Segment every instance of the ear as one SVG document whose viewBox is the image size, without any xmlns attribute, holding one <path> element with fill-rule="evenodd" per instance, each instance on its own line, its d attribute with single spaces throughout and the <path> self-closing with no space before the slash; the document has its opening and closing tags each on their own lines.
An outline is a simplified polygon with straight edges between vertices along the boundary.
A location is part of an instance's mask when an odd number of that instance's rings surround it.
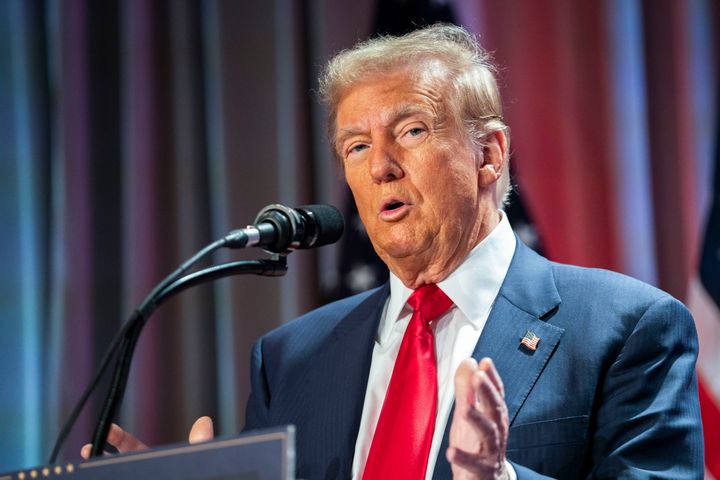
<svg viewBox="0 0 720 480">
<path fill-rule="evenodd" d="M 506 168 L 505 161 L 507 146 L 507 138 L 504 132 L 500 131 L 491 132 L 486 138 L 485 143 L 481 150 L 480 161 L 480 167 L 478 175 L 478 180 L 480 188 L 486 188 L 495 183 L 501 176 L 503 169 Z"/>
</svg>

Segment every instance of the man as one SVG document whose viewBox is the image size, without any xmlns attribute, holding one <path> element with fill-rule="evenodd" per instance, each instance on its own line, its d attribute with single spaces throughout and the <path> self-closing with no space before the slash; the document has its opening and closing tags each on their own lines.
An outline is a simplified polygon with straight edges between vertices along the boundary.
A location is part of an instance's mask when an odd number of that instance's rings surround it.
<svg viewBox="0 0 720 480">
<path fill-rule="evenodd" d="M 373 246 L 392 273 L 388 286 L 326 306 L 260 338 L 253 353 L 252 392 L 247 411 L 247 429 L 287 423 L 298 425 L 298 476 L 313 478 L 361 478 L 377 449 L 373 448 L 395 377 L 404 373 L 393 370 L 413 309 L 406 304 L 413 291 L 426 284 L 437 284 L 455 305 L 432 323 L 437 371 L 437 402 L 425 473 L 427 478 L 449 478 L 451 465 L 456 478 L 501 478 L 512 471 L 522 478 L 543 474 L 561 477 L 632 477 L 701 478 L 702 474 L 702 443 L 694 373 L 696 342 L 692 318 L 681 304 L 658 290 L 617 274 L 554 264 L 534 254 L 513 235 L 500 209 L 508 187 L 508 139 L 494 76 L 484 52 L 470 35 L 458 27 L 435 26 L 400 37 L 375 39 L 339 54 L 328 64 L 321 91 L 329 106 L 330 136 Z M 471 356 L 486 359 L 479 365 L 460 361 Z M 454 412 L 452 381 L 456 368 Z M 407 406 L 420 418 L 417 405 Z M 397 479 L 398 471 L 384 477 Z"/>
<path fill-rule="evenodd" d="M 392 272 L 388 285 L 314 310 L 257 340 L 252 357 L 252 391 L 247 407 L 246 430 L 284 424 L 297 426 L 297 477 L 302 478 L 543 478 L 702 478 L 701 431 L 694 370 L 697 346 L 693 320 L 681 304 L 663 292 L 618 274 L 551 263 L 530 250 L 515 237 L 500 207 L 509 187 L 508 162 L 509 138 L 491 65 L 474 38 L 458 27 L 434 26 L 400 37 L 371 40 L 339 54 L 328 64 L 321 91 L 330 108 L 330 137 L 375 250 Z M 131 441 L 132 437 L 114 429 L 114 441 Z"/>
</svg>

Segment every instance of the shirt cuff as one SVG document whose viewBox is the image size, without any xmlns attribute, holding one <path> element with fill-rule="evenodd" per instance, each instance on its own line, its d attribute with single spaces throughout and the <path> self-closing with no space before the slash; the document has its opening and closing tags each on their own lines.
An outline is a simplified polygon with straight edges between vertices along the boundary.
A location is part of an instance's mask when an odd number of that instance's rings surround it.
<svg viewBox="0 0 720 480">
<path fill-rule="evenodd" d="M 517 474 L 514 469 L 514 468 L 511 463 L 506 460 L 508 459 L 504 460 L 505 465 L 508 475 L 508 480 L 517 480 Z"/>
</svg>

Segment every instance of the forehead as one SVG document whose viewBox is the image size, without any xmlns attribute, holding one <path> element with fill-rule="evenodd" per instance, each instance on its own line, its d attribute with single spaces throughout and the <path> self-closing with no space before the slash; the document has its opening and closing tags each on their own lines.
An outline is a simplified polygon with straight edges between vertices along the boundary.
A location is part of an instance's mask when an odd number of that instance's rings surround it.
<svg viewBox="0 0 720 480">
<path fill-rule="evenodd" d="M 373 76 L 346 89 L 340 97 L 335 118 L 336 136 L 349 127 L 356 128 L 369 124 L 386 126 L 403 117 L 422 114 L 439 117 L 444 113 L 446 106 L 446 82 L 436 76 L 425 75 L 410 71 L 402 71 L 389 74 Z"/>
</svg>

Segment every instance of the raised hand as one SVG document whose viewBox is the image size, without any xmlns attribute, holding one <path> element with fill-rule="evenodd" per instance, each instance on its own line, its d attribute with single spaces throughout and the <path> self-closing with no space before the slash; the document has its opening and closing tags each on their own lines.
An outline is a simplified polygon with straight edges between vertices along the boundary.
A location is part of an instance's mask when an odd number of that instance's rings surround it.
<svg viewBox="0 0 720 480">
<path fill-rule="evenodd" d="M 504 390 L 500 376 L 489 358 L 483 358 L 479 364 L 473 359 L 466 359 L 459 366 L 455 376 L 455 409 L 450 430 L 449 447 L 446 454 L 452 468 L 454 480 L 475 480 L 486 479 L 499 480 L 509 478 L 505 460 L 505 455 L 509 425 L 507 407 L 504 400 Z"/>
</svg>

